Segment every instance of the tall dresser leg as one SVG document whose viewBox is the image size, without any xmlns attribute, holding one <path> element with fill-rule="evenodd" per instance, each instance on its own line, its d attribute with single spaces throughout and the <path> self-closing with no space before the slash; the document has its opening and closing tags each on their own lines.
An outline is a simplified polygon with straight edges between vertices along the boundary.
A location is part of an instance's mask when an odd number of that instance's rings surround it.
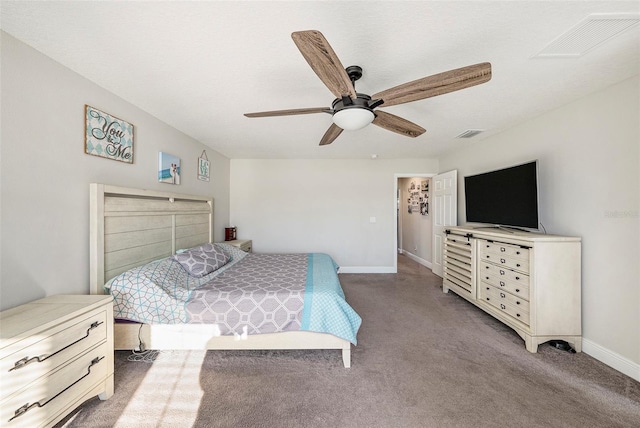
<svg viewBox="0 0 640 428">
<path fill-rule="evenodd" d="M 531 336 L 527 335 L 525 338 L 525 343 L 527 351 L 531 352 L 532 353 L 537 353 L 538 347 L 538 340 L 535 338 Z"/>
</svg>

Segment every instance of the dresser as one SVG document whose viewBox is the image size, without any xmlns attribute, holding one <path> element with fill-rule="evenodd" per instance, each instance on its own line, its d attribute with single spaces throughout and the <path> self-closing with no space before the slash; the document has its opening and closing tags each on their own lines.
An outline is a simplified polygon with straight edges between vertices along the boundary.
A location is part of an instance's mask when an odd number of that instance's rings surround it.
<svg viewBox="0 0 640 428">
<path fill-rule="evenodd" d="M 52 426 L 83 402 L 97 395 L 104 401 L 112 396 L 114 387 L 113 308 L 111 295 L 56 295 L 0 312 L 0 423 L 1 427 L 45 427 Z"/>
<path fill-rule="evenodd" d="M 564 236 L 484 228 L 451 227 L 446 230 L 443 259 L 443 292 L 453 291 L 515 330 L 524 339 L 527 350 L 536 352 L 539 344 L 552 340 L 563 340 L 571 344 L 577 352 L 581 352 L 581 240 L 577 237 Z"/>
</svg>

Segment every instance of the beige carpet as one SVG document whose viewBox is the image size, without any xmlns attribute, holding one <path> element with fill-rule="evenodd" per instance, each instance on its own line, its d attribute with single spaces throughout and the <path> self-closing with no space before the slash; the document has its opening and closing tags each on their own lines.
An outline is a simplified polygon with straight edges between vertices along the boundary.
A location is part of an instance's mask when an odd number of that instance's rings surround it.
<svg viewBox="0 0 640 428">
<path fill-rule="evenodd" d="M 537 354 L 528 354 L 521 339 L 511 330 L 453 293 L 442 294 L 439 279 L 428 269 L 400 255 L 398 274 L 341 274 L 340 278 L 348 300 L 363 319 L 357 346 L 352 349 L 352 369 L 343 369 L 340 351 L 276 351 L 164 352 L 153 364 L 128 361 L 129 352 L 116 352 L 115 393 L 109 401 L 89 400 L 58 426 L 63 427 L 483 427 L 640 427 L 640 384 L 583 353 L 573 354 L 542 344 Z"/>
</svg>

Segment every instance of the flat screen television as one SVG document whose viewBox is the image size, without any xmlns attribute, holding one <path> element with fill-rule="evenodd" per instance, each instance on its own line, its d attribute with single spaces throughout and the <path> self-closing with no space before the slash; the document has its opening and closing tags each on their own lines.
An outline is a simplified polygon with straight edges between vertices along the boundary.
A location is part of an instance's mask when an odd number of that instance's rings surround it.
<svg viewBox="0 0 640 428">
<path fill-rule="evenodd" d="M 466 221 L 470 223 L 482 223 L 494 226 L 504 226 L 520 228 L 539 229 L 538 207 L 537 161 L 532 161 L 527 163 L 471 176 L 464 177 L 466 213 Z"/>
</svg>

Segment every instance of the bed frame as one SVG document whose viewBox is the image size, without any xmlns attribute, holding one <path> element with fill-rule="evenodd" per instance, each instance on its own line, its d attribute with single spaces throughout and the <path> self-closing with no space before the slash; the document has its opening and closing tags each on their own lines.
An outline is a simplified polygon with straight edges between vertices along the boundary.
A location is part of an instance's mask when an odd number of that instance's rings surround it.
<svg viewBox="0 0 640 428">
<path fill-rule="evenodd" d="M 213 199 L 208 197 L 128 188 L 92 183 L 90 187 L 90 294 L 104 294 L 103 286 L 108 280 L 125 271 L 157 259 L 174 255 L 177 249 L 192 247 L 213 241 Z M 223 350 L 341 349 L 344 366 L 350 368 L 351 352 L 351 342 L 329 334 L 300 331 L 253 335 L 243 338 L 219 335 L 215 325 L 196 324 L 164 325 L 127 322 L 115 322 L 115 350 L 139 349 L 142 345 L 145 349 L 164 350 L 194 350 L 198 349 Z"/>
</svg>

